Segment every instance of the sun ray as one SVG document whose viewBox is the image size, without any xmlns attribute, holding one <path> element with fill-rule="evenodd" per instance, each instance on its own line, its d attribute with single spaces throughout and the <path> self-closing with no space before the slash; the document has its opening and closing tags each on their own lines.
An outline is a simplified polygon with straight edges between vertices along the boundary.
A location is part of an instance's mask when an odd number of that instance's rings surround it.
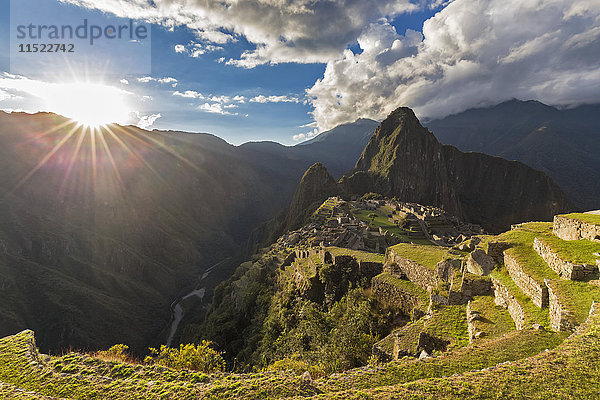
<svg viewBox="0 0 600 400">
<path fill-rule="evenodd" d="M 66 187 L 67 182 L 74 164 L 82 146 L 83 141 L 85 137 L 85 134 L 82 129 L 80 132 L 76 145 L 75 149 L 72 156 L 64 176 L 63 181 L 59 190 L 59 195 L 63 194 Z"/>
<path fill-rule="evenodd" d="M 110 125 L 107 125 L 105 128 L 107 131 L 124 150 L 138 161 L 144 164 L 163 184 L 168 184 L 159 173 L 142 157 L 141 157 L 136 153 L 111 129 Z M 125 130 L 116 125 L 116 127 L 121 131 L 128 135 L 130 134 Z"/>
<path fill-rule="evenodd" d="M 100 141 L 103 146 L 115 173 L 121 189 L 123 189 L 122 183 L 123 185 L 123 183 L 120 172 L 119 172 L 118 168 L 111 151 L 106 141 L 103 133 L 101 128 L 98 128 L 97 131 L 98 136 L 100 139 Z"/>
<path fill-rule="evenodd" d="M 51 151 L 44 156 L 33 169 L 22 178 L 6 195 L 12 195 L 17 190 L 25 183 L 41 168 L 47 163 L 50 159 L 73 135 L 78 128 L 76 124 L 54 147 Z"/>
<path fill-rule="evenodd" d="M 31 137 L 24 141 L 19 143 L 19 145 L 24 145 L 36 140 L 38 140 L 55 132 L 56 132 L 65 127 L 72 124 L 77 124 L 77 121 L 76 121 L 69 119 L 68 120 L 54 127 L 43 132 L 34 134 L 33 137 Z"/>
</svg>

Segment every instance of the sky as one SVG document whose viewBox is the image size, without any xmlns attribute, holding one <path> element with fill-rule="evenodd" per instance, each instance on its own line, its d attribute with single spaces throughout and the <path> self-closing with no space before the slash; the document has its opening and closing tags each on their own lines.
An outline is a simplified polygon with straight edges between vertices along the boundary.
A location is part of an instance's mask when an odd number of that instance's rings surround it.
<svg viewBox="0 0 600 400">
<path fill-rule="evenodd" d="M 560 107 L 600 102 L 600 1 L 591 0 L 275 0 L 14 0 L 12 11 L 9 0 L 0 0 L 0 110 L 54 111 L 74 118 L 112 120 L 151 129 L 166 129 L 213 133 L 234 144 L 270 139 L 290 146 L 338 125 L 362 118 L 381 120 L 398 106 L 410 106 L 420 118 L 439 118 L 471 108 L 493 105 L 511 99 L 534 99 Z M 149 27 L 149 39 L 112 45 L 95 44 L 86 51 L 77 43 L 78 54 L 61 58 L 69 64 L 65 68 L 58 59 L 39 54 L 16 54 L 15 27 L 24 21 L 38 19 L 41 23 L 74 23 L 85 17 L 91 20 L 106 18 L 132 19 Z M 72 57 L 85 54 L 93 60 L 83 66 Z M 104 59 L 119 67 L 108 72 Z M 90 116 L 89 109 L 104 111 Z"/>
</svg>

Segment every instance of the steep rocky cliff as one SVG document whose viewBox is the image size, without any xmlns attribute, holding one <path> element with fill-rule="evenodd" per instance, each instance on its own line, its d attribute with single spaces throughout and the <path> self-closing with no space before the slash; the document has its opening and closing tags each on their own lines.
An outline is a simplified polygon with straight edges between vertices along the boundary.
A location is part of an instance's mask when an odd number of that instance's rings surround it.
<svg viewBox="0 0 600 400">
<path fill-rule="evenodd" d="M 437 206 L 464 219 L 477 223 L 492 231 L 506 229 L 512 223 L 525 220 L 550 220 L 552 216 L 569 208 L 569 203 L 563 192 L 548 176 L 521 163 L 477 153 L 464 153 L 452 146 L 440 144 L 431 132 L 424 128 L 409 108 L 399 108 L 390 114 L 377 129 L 353 170 L 340 181 L 345 192 L 359 194 L 371 191 L 408 201 Z"/>
</svg>

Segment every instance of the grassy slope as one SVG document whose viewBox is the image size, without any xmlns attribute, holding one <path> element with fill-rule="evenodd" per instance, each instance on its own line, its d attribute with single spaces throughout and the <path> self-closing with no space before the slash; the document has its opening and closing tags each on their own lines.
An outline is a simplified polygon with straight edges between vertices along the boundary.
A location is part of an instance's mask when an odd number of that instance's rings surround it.
<svg viewBox="0 0 600 400">
<path fill-rule="evenodd" d="M 515 329 L 515 325 L 508 311 L 502 307 L 495 304 L 493 296 L 477 296 L 471 303 L 471 310 L 479 312 L 479 315 L 484 319 L 480 320 L 476 320 L 472 322 L 477 330 L 485 333 L 485 336 L 481 340 L 485 340 L 499 337 Z"/>
<path fill-rule="evenodd" d="M 33 332 L 27 331 L 17 335 L 0 339 L 0 381 L 4 382 L 28 391 L 33 391 L 46 396 L 83 399 L 182 399 L 209 398 L 220 399 L 239 398 L 278 398 L 296 395 L 308 395 L 316 393 L 313 387 L 300 378 L 293 375 L 278 372 L 270 373 L 235 375 L 236 374 L 216 374 L 208 376 L 203 374 L 184 371 L 177 371 L 155 366 L 142 366 L 123 363 L 104 362 L 85 356 L 73 354 L 47 362 L 35 359 L 36 352 L 32 355 Z M 0 392 L 11 390 L 0 387 Z"/>
</svg>

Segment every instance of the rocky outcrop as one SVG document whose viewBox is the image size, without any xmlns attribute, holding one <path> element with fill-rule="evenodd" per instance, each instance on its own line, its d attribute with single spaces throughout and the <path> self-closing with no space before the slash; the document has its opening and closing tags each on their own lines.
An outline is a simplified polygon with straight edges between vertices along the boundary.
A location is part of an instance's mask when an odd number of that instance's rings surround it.
<svg viewBox="0 0 600 400">
<path fill-rule="evenodd" d="M 511 294 L 510 290 L 494 277 L 491 277 L 495 300 L 495 304 L 506 308 L 514 322 L 517 330 L 522 330 L 525 326 L 525 313 L 523 307 L 515 296 Z"/>
<path fill-rule="evenodd" d="M 541 256 L 551 269 L 553 269 L 561 278 L 571 280 L 584 280 L 598 276 L 598 266 L 586 264 L 576 264 L 562 259 L 559 255 L 552 251 L 551 247 L 545 244 L 541 238 L 535 238 L 533 246 L 537 253 Z"/>
<path fill-rule="evenodd" d="M 520 163 L 476 153 L 462 153 L 454 147 L 440 144 L 430 131 L 422 126 L 412 111 L 407 108 L 398 108 L 378 127 L 357 163 L 356 168 L 341 181 L 344 189 L 350 193 L 360 194 L 371 191 L 391 197 L 398 197 L 406 201 L 437 206 L 461 218 L 481 225 L 489 231 L 501 231 L 513 223 L 525 220 L 548 220 L 569 206 L 566 196 L 549 177 Z"/>
<path fill-rule="evenodd" d="M 487 254 L 481 249 L 477 249 L 472 252 L 468 255 L 466 262 L 466 267 L 469 272 L 478 275 L 488 275 L 495 266 L 495 262 L 493 258 Z"/>
<path fill-rule="evenodd" d="M 596 241 L 600 241 L 600 226 L 582 221 L 578 219 L 573 218 L 563 215 L 557 215 L 554 218 L 553 231 L 555 235 L 564 240 L 579 240 L 584 239 Z"/>
<path fill-rule="evenodd" d="M 538 282 L 525 272 L 525 270 L 516 258 L 505 252 L 504 255 L 505 265 L 509 274 L 515 283 L 521 290 L 525 294 L 531 298 L 532 302 L 540 308 L 544 308 L 548 306 L 548 289 L 545 284 Z"/>
</svg>

